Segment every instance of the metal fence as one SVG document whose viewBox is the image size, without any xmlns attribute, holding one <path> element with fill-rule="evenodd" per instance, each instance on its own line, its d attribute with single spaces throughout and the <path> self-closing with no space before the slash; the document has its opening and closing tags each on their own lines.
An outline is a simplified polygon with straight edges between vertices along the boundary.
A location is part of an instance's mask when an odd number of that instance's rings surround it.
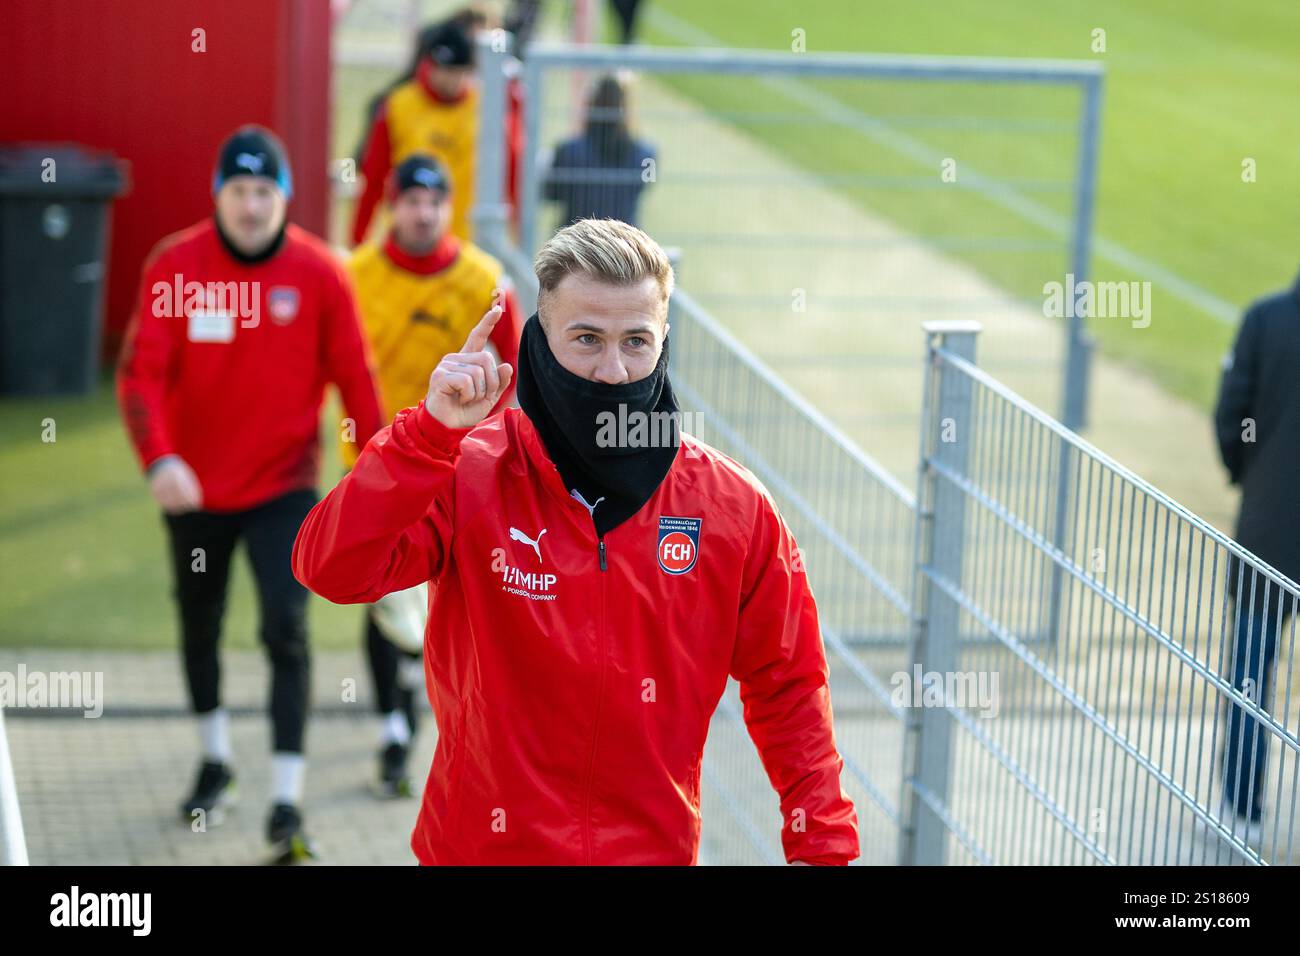
<svg viewBox="0 0 1300 956">
<path fill-rule="evenodd" d="M 767 359 L 780 354 L 783 374 L 815 399 L 834 388 L 865 400 L 819 404 L 854 438 L 876 444 L 915 437 L 916 395 L 913 330 L 920 317 L 975 317 L 985 322 L 988 367 L 1077 429 L 1085 422 L 1090 345 L 1080 316 L 1044 322 L 1044 282 L 1088 277 L 1103 71 L 1093 62 L 531 44 L 517 73 L 524 90 L 526 148 L 520 158 L 520 249 L 526 254 L 572 215 L 611 215 L 641 224 L 679 256 L 683 280 L 698 302 Z M 629 104 L 592 96 L 599 80 L 614 73 L 634 77 Z M 483 45 L 485 81 L 508 70 L 509 53 Z M 493 137 L 501 127 L 499 115 L 486 114 L 480 129 Z M 614 130 L 625 123 L 631 138 L 625 143 Z"/>
<path fill-rule="evenodd" d="M 910 736 L 912 827 L 905 840 L 905 860 L 1014 863 L 1290 863 L 1296 856 L 1300 700 L 1293 695 L 1297 585 L 1028 403 L 974 364 L 975 330 L 935 326 L 928 347 L 919 496 L 916 662 L 950 682 L 938 705 L 914 711 Z M 968 699 L 972 691 L 992 685 L 990 714 Z M 1049 639 L 1030 644 L 1047 627 Z"/>
</svg>

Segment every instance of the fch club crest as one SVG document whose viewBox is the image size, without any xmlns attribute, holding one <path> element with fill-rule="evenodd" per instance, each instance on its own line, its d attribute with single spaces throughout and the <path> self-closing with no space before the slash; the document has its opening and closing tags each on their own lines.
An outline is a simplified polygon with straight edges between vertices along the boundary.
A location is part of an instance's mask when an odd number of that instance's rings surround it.
<svg viewBox="0 0 1300 956">
<path fill-rule="evenodd" d="M 699 539 L 702 519 L 681 517 L 660 516 L 657 550 L 657 558 L 660 566 L 667 574 L 678 575 L 687 573 L 695 566 L 699 551 Z"/>
<path fill-rule="evenodd" d="M 268 291 L 268 306 L 272 319 L 278 324 L 284 325 L 292 321 L 298 314 L 300 299 L 299 291 L 295 288 L 282 286 L 275 286 Z"/>
</svg>

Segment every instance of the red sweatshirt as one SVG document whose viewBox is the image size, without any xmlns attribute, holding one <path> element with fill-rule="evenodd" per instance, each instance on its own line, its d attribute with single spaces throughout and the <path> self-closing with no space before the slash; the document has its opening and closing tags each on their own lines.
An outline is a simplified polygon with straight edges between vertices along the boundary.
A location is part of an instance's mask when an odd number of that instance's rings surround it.
<svg viewBox="0 0 1300 956">
<path fill-rule="evenodd" d="M 843 763 L 835 745 L 827 668 L 814 599 L 793 538 L 764 487 L 743 466 L 687 435 L 666 478 L 639 512 L 598 540 L 588 507 L 571 497 L 530 420 L 516 407 L 491 416 L 473 430 L 446 429 L 421 404 L 404 410 L 365 447 L 352 471 L 310 512 L 299 532 L 291 558 L 297 579 L 335 603 L 367 603 L 396 590 L 433 580 L 424 654 L 428 692 L 440 731 L 411 845 L 423 864 L 692 864 L 700 842 L 700 773 L 706 733 L 729 675 L 740 681 L 745 721 L 779 801 L 786 858 L 841 865 L 859 855 L 856 811 L 839 782 Z"/>
<path fill-rule="evenodd" d="M 167 454 L 177 454 L 193 468 L 201 485 L 203 511 L 237 511 L 253 507 L 293 490 L 316 486 L 319 458 L 320 414 L 326 383 L 336 383 L 361 444 L 383 425 L 368 350 L 363 340 L 352 289 L 343 265 L 324 242 L 290 223 L 281 248 L 266 261 L 246 265 L 228 254 L 211 218 L 161 240 L 145 262 L 139 296 L 119 362 L 117 398 L 142 467 Z"/>
</svg>

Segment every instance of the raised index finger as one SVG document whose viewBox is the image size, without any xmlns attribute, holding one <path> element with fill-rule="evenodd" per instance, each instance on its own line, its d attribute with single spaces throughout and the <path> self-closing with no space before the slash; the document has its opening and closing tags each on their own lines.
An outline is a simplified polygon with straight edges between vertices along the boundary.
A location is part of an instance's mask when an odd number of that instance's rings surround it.
<svg viewBox="0 0 1300 956">
<path fill-rule="evenodd" d="M 464 346 L 461 352 L 479 352 L 485 349 L 492 331 L 503 313 L 503 308 L 499 303 L 491 308 L 469 334 Z"/>
</svg>

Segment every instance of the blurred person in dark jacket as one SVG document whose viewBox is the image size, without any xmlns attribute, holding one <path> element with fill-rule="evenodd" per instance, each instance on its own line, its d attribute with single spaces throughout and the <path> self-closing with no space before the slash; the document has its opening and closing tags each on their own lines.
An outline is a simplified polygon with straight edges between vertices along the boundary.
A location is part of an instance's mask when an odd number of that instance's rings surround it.
<svg viewBox="0 0 1300 956">
<path fill-rule="evenodd" d="M 1232 349 L 1225 357 L 1215 416 L 1215 428 L 1221 455 L 1232 483 L 1240 485 L 1242 493 L 1235 538 L 1245 548 L 1292 580 L 1300 579 L 1300 505 L 1295 486 L 1300 473 L 1300 323 L 1300 279 L 1290 290 L 1258 300 L 1246 311 Z M 1233 687 L 1268 712 L 1274 712 L 1272 671 L 1280 635 L 1289 635 L 1287 622 L 1295 613 L 1296 598 L 1273 581 L 1230 558 L 1226 578 L 1236 608 L 1232 673 Z M 1231 704 L 1223 755 L 1225 812 L 1234 816 L 1249 838 L 1260 836 L 1269 734 L 1240 704 Z"/>
<path fill-rule="evenodd" d="M 610 218 L 636 225 L 638 204 L 644 187 L 654 180 L 655 153 L 653 146 L 631 135 L 628 119 L 626 83 L 616 76 L 606 75 L 597 82 L 590 97 L 583 133 L 557 145 L 543 188 L 544 199 L 563 203 L 561 227 L 585 218 Z"/>
</svg>

